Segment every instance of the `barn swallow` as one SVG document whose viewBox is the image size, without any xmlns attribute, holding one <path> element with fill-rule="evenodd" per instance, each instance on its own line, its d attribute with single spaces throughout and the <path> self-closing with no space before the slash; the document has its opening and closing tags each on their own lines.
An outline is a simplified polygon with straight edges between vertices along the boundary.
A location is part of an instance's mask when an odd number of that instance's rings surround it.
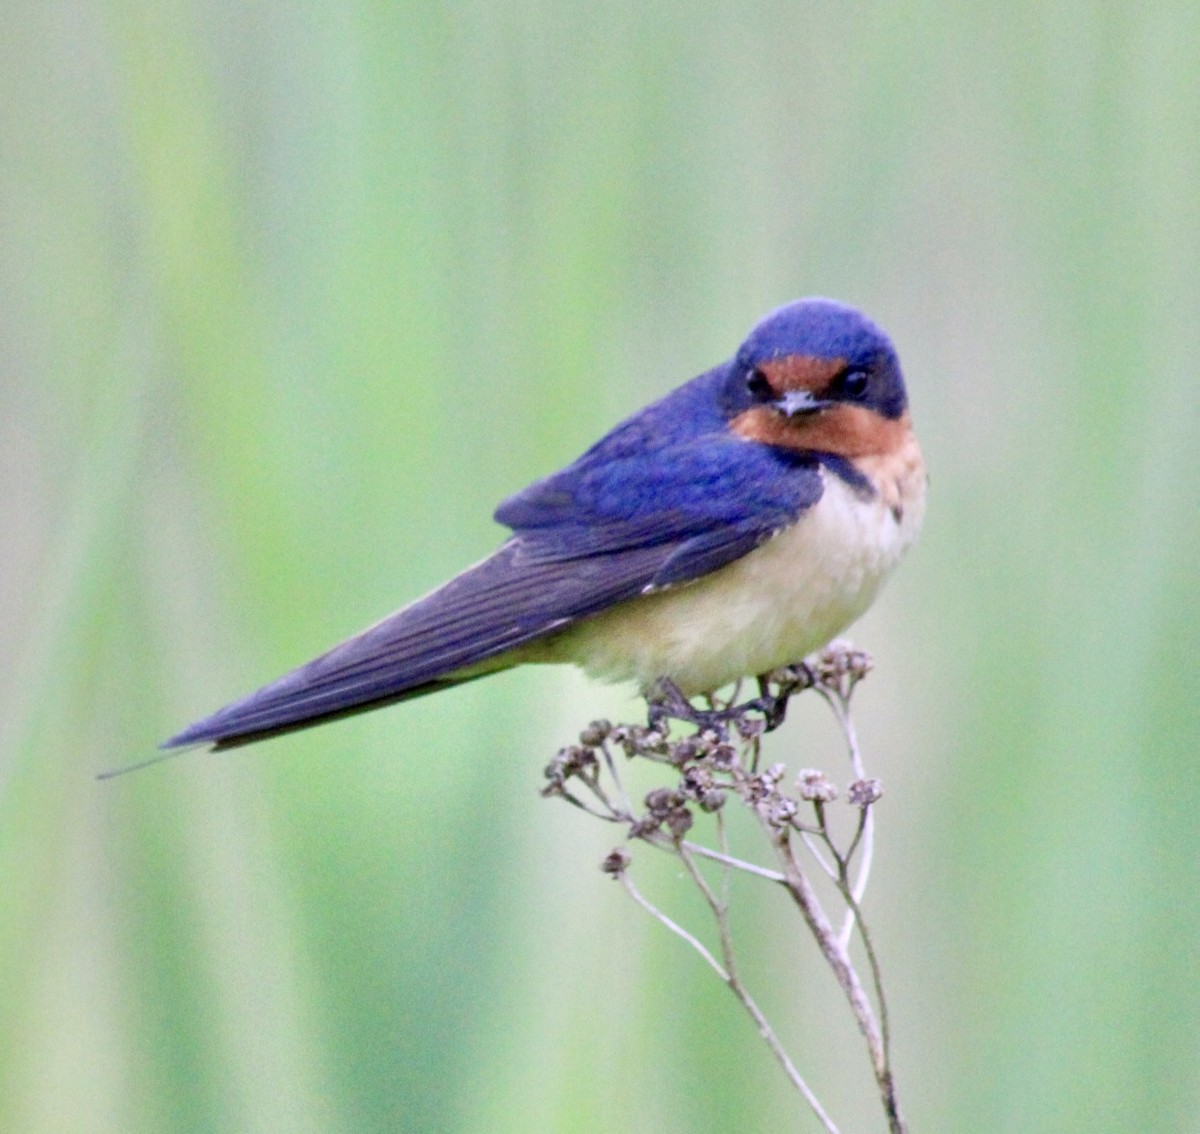
<svg viewBox="0 0 1200 1134">
<path fill-rule="evenodd" d="M 188 727 L 162 744 L 169 749 L 205 743 L 223 750 L 442 689 L 520 664 L 570 662 L 601 679 L 636 682 L 645 693 L 665 681 L 686 698 L 797 661 L 828 642 L 864 612 L 922 525 L 926 476 L 896 352 L 886 334 L 859 311 L 833 301 L 812 297 L 785 305 L 760 320 L 732 357 L 625 420 L 568 466 L 503 501 L 494 516 L 513 533 L 496 552 L 435 590 L 292 672 Z"/>
</svg>

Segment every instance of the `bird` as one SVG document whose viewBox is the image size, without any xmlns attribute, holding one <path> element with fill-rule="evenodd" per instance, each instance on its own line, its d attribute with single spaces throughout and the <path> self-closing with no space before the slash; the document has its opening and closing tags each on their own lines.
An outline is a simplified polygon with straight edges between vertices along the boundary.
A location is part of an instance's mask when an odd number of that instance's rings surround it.
<svg viewBox="0 0 1200 1134">
<path fill-rule="evenodd" d="M 441 690 L 524 663 L 574 663 L 595 679 L 635 682 L 644 694 L 661 686 L 686 699 L 794 663 L 824 646 L 864 612 L 922 527 L 927 478 L 897 354 L 888 335 L 857 308 L 826 298 L 804 298 L 774 309 L 757 323 L 731 357 L 622 421 L 569 465 L 505 499 L 493 514 L 511 533 L 495 552 L 426 595 L 269 684 L 188 726 L 159 746 L 231 748 Z"/>
</svg>

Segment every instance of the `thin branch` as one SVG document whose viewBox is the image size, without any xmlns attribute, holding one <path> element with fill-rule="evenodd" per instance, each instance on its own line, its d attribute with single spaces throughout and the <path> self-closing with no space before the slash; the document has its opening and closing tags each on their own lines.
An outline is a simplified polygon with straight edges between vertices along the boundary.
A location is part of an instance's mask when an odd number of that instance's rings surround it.
<svg viewBox="0 0 1200 1134">
<path fill-rule="evenodd" d="M 604 790 L 598 771 L 593 775 L 584 775 L 580 777 L 610 815 L 616 819 L 625 821 L 629 818 L 630 812 L 628 808 L 624 810 L 615 805 Z"/>
<path fill-rule="evenodd" d="M 728 984 L 730 980 L 729 974 L 701 941 L 667 915 L 642 895 L 633 882 L 627 871 L 622 870 L 617 876 L 631 897 L 648 913 L 692 947 L 717 974 L 724 983 Z"/>
<path fill-rule="evenodd" d="M 731 897 L 732 875 L 732 867 L 738 860 L 732 858 L 729 853 L 729 838 L 723 810 L 719 808 L 714 815 L 720 848 L 721 858 L 723 868 L 721 876 L 722 893 L 720 899 L 727 908 Z M 750 872 L 760 876 L 765 876 L 775 873 L 756 867 Z M 684 843 L 680 844 L 690 849 L 690 844 Z"/>
<path fill-rule="evenodd" d="M 629 877 L 627 871 L 622 870 L 618 876 L 632 898 L 652 916 L 694 948 L 719 977 L 732 991 L 754 1022 L 757 1029 L 787 1076 L 808 1104 L 828 1134 L 841 1134 L 838 1128 L 792 1062 L 769 1023 L 756 1002 L 737 978 L 726 971 L 706 947 L 701 942 L 642 895 Z"/>
<path fill-rule="evenodd" d="M 685 840 L 679 844 L 690 853 L 712 860 L 730 868 L 739 870 L 775 883 L 783 883 L 786 879 L 782 873 L 742 860 L 723 852 L 715 851 L 700 844 Z M 664 835 L 662 845 L 655 840 L 655 845 L 666 846 L 674 842 Z"/>
<path fill-rule="evenodd" d="M 842 895 L 848 907 L 848 913 L 857 920 L 860 935 L 871 973 L 873 986 L 878 1007 L 880 1028 L 885 1064 L 890 1065 L 890 1028 L 886 997 L 884 993 L 881 969 L 870 932 L 861 912 L 857 899 L 848 887 L 842 887 Z"/>
<path fill-rule="evenodd" d="M 836 882 L 839 877 L 839 872 L 836 866 L 828 862 L 816 842 L 816 837 L 806 831 L 802 831 L 801 836 L 807 848 L 818 863 L 829 877 Z"/>
<path fill-rule="evenodd" d="M 873 859 L 874 841 L 874 825 L 873 810 L 869 805 L 860 809 L 859 823 L 852 841 L 845 856 L 846 869 L 861 845 L 863 854 L 854 883 L 850 886 L 844 873 L 839 881 L 845 885 L 843 895 L 846 899 L 847 908 L 839 936 L 843 948 L 848 948 L 856 923 L 860 921 L 858 907 L 867 888 Z"/>
<path fill-rule="evenodd" d="M 553 793 L 577 808 L 594 817 L 609 822 L 627 822 L 627 817 L 611 812 L 601 811 L 564 788 L 560 788 Z"/>
<path fill-rule="evenodd" d="M 709 907 L 718 926 L 722 955 L 730 983 L 740 983 L 736 966 L 736 960 L 727 913 L 727 905 L 716 897 L 691 855 L 680 847 L 679 855 L 690 875 Z"/>
<path fill-rule="evenodd" d="M 619 773 L 618 768 L 607 743 L 601 743 L 599 747 L 610 775 L 616 787 L 621 804 L 623 816 L 632 816 L 633 808 L 622 778 Z"/>
<path fill-rule="evenodd" d="M 796 860 L 786 833 L 775 832 L 760 815 L 768 835 L 776 849 L 786 876 L 785 885 L 809 927 L 821 951 L 845 995 L 867 1044 L 873 1068 L 892 1134 L 905 1134 L 907 1128 L 900 1111 L 882 1032 L 874 1010 L 846 950 L 841 946 L 811 886 Z"/>
<path fill-rule="evenodd" d="M 852 937 L 857 917 L 856 908 L 866 891 L 874 858 L 874 820 L 870 808 L 864 808 L 854 839 L 845 856 L 846 864 L 852 860 L 861 843 L 862 854 L 855 882 L 851 889 L 854 900 L 848 905 L 838 938 L 845 949 Z M 831 708 L 845 739 L 853 773 L 858 781 L 866 778 L 865 763 L 863 759 L 855 725 L 849 708 L 849 699 L 854 687 L 853 683 L 845 695 L 820 687 L 819 691 Z"/>
</svg>

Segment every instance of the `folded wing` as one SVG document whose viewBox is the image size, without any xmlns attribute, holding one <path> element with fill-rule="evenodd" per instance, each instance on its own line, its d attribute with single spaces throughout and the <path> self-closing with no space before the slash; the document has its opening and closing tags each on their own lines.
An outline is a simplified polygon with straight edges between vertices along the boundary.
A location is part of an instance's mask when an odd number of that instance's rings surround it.
<svg viewBox="0 0 1200 1134">
<path fill-rule="evenodd" d="M 574 466 L 508 500 L 496 513 L 515 533 L 496 553 L 423 598 L 272 683 L 196 723 L 165 742 L 164 749 L 206 743 L 224 749 L 420 695 L 506 667 L 509 651 L 644 592 L 684 584 L 744 555 L 813 504 L 822 491 L 817 466 L 785 455 L 763 457 L 763 448 L 734 441 L 706 448 L 702 467 L 690 447 L 673 447 L 621 469 L 620 462 L 606 462 L 598 471 Z M 712 483 L 696 486 L 705 475 Z"/>
</svg>

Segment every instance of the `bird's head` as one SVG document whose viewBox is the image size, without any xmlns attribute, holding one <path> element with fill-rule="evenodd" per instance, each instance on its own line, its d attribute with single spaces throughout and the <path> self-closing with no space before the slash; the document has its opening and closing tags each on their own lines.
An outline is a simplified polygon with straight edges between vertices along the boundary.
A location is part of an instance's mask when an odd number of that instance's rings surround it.
<svg viewBox="0 0 1200 1134">
<path fill-rule="evenodd" d="M 885 333 L 856 309 L 827 299 L 803 299 L 772 311 L 752 329 L 732 361 L 727 392 L 732 413 L 731 430 L 748 439 L 793 449 L 822 450 L 852 457 L 883 451 L 893 446 L 898 426 L 907 429 L 907 395 L 896 352 Z"/>
</svg>

